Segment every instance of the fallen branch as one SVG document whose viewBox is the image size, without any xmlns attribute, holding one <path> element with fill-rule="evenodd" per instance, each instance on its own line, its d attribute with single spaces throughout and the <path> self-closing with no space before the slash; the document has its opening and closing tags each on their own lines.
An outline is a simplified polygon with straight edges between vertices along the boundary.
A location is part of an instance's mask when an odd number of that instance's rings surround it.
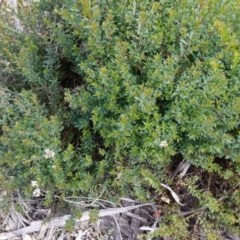
<svg viewBox="0 0 240 240">
<path fill-rule="evenodd" d="M 13 231 L 0 234 L 0 240 L 6 240 L 26 234 L 40 231 L 44 224 L 44 228 L 63 227 L 64 227 L 66 222 L 71 216 L 72 215 L 65 215 L 65 216 L 54 218 L 49 221 L 49 222 L 45 223 L 44 220 L 40 220 L 31 222 L 30 226 L 26 227 Z M 152 203 L 146 203 L 148 204 L 143 204 L 139 205 L 120 208 L 113 208 L 103 209 L 99 211 L 99 217 L 102 217 L 109 216 L 130 211 L 134 209 L 142 207 L 148 205 L 152 205 Z M 76 223 L 86 221 L 90 219 L 90 211 L 85 211 L 80 219 L 76 219 Z"/>
</svg>

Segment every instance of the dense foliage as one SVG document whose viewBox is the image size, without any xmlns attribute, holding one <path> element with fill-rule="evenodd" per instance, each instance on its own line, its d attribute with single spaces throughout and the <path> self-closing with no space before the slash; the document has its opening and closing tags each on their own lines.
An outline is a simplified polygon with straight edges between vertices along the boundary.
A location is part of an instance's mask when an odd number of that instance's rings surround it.
<svg viewBox="0 0 240 240">
<path fill-rule="evenodd" d="M 23 27 L 23 32 L 15 30 L 13 19 L 9 17 L 9 10 L 1 9 L 0 40 L 0 67 L 1 71 L 0 106 L 1 127 L 0 162 L 0 188 L 10 191 L 19 189 L 22 194 L 30 196 L 35 188 L 31 184 L 32 179 L 36 181 L 49 204 L 56 194 L 60 198 L 65 196 L 80 195 L 96 197 L 100 194 L 107 199 L 114 200 L 127 195 L 142 201 L 149 201 L 154 187 L 161 194 L 166 194 L 165 190 L 158 183 L 162 182 L 167 183 L 178 193 L 184 192 L 182 200 L 189 194 L 195 199 L 195 203 L 191 208 L 193 215 L 199 217 L 191 231 L 193 237 L 201 229 L 208 239 L 215 239 L 220 231 L 239 232 L 240 206 L 239 188 L 240 180 L 240 138 L 239 134 L 240 92 L 240 25 L 239 4 L 237 0 L 158 1 L 70 0 L 43 0 L 30 6 L 19 5 L 18 17 Z M 170 206 L 166 206 L 166 216 L 155 235 L 185 237 L 189 234 L 188 219 L 178 215 L 179 207 L 173 200 Z M 185 159 L 192 164 L 190 175 L 184 178 L 171 180 L 170 175 L 180 159 Z"/>
</svg>

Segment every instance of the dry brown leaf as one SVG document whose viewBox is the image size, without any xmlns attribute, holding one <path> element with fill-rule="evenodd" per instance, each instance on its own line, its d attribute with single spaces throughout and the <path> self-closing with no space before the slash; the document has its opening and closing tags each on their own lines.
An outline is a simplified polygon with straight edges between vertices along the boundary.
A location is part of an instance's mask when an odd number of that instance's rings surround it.
<svg viewBox="0 0 240 240">
<path fill-rule="evenodd" d="M 156 211 L 155 212 L 153 215 L 154 218 L 156 219 L 160 216 L 162 212 L 161 209 L 159 209 Z"/>
</svg>

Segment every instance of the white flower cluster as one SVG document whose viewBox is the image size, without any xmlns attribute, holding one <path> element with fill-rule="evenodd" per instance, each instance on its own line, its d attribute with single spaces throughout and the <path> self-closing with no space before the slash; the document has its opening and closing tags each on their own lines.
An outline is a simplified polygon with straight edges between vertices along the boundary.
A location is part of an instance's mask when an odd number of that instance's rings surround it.
<svg viewBox="0 0 240 240">
<path fill-rule="evenodd" d="M 37 188 L 38 186 L 38 185 L 37 181 L 31 181 L 31 184 L 32 186 Z"/>
<path fill-rule="evenodd" d="M 166 140 L 162 141 L 161 141 L 159 145 L 161 148 L 169 147 L 168 146 L 168 144 Z"/>
<path fill-rule="evenodd" d="M 38 188 L 38 184 L 37 181 L 31 181 L 31 185 L 36 189 L 33 191 L 33 196 L 35 197 L 39 197 L 41 195 L 41 191 L 39 187 Z"/>
<path fill-rule="evenodd" d="M 45 155 L 44 156 L 46 159 L 53 158 L 55 154 L 54 151 L 47 149 L 45 151 Z"/>
</svg>

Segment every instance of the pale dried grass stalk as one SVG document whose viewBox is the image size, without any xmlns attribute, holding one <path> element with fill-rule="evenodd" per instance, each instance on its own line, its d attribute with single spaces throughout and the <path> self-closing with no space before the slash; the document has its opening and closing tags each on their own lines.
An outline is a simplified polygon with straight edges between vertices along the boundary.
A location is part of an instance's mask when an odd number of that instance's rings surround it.
<svg viewBox="0 0 240 240">
<path fill-rule="evenodd" d="M 31 222 L 30 226 L 26 227 L 13 231 L 5 233 L 0 234 L 0 240 L 4 240 L 11 239 L 18 236 L 22 236 L 21 235 L 40 231 L 44 222 L 43 220 L 37 220 L 39 221 L 35 221 Z M 144 204 L 132 206 L 120 208 L 113 208 L 103 209 L 99 211 L 99 216 L 100 218 L 106 216 L 113 216 L 113 215 L 122 213 L 130 211 L 134 209 L 149 205 L 152 205 L 152 203 L 148 203 Z M 71 216 L 72 215 L 66 215 L 64 216 L 51 219 L 51 221 L 47 223 L 45 223 L 48 229 L 53 228 L 64 227 L 66 222 Z M 86 221 L 90 219 L 90 211 L 84 211 L 81 218 L 76 220 L 76 223 Z"/>
</svg>

